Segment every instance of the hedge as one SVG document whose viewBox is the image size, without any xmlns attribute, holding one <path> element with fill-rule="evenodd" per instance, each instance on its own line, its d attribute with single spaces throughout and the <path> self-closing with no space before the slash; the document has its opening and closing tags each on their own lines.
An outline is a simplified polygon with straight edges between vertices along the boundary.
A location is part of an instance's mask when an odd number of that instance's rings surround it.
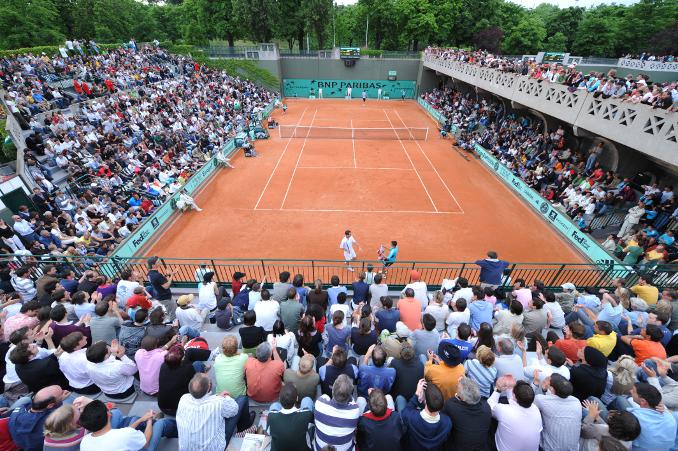
<svg viewBox="0 0 678 451">
<path fill-rule="evenodd" d="M 6 50 L 0 50 L 0 57 L 4 57 L 21 55 L 30 53 L 39 55 L 43 52 L 48 55 L 51 56 L 59 54 L 59 50 L 60 46 L 54 45 L 49 46 L 39 46 L 26 48 L 22 48 Z M 98 48 L 101 50 L 109 50 L 116 49 L 122 46 L 122 43 L 100 44 L 97 43 Z"/>
</svg>

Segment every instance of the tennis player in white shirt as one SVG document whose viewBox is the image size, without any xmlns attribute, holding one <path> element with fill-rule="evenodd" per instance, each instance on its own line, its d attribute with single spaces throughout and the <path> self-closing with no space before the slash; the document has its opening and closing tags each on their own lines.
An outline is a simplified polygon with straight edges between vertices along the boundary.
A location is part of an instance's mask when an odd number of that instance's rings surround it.
<svg viewBox="0 0 678 451">
<path fill-rule="evenodd" d="M 346 230 L 345 235 L 342 239 L 339 247 L 343 250 L 344 258 L 347 266 L 347 270 L 352 272 L 355 270 L 351 267 L 350 263 L 352 260 L 356 259 L 357 255 L 354 246 L 357 246 L 362 252 L 362 248 L 353 236 L 350 230 Z"/>
</svg>

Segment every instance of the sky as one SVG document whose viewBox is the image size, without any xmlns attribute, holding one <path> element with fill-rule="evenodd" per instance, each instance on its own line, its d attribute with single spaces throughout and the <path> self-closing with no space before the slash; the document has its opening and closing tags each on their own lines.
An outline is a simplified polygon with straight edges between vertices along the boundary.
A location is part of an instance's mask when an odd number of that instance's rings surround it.
<svg viewBox="0 0 678 451">
<path fill-rule="evenodd" d="M 609 4 L 614 3 L 626 5 L 637 3 L 638 0 L 553 0 L 549 1 L 539 0 L 509 0 L 515 3 L 528 8 L 532 8 L 542 3 L 549 3 L 554 4 L 562 8 L 564 8 L 572 6 L 587 7 L 603 4 Z M 352 4 L 357 3 L 357 0 L 336 0 L 336 4 Z"/>
</svg>

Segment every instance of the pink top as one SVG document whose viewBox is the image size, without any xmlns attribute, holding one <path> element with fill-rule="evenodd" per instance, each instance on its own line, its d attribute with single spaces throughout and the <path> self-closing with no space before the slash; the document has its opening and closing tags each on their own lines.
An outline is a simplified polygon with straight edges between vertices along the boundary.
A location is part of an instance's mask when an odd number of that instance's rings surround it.
<svg viewBox="0 0 678 451">
<path fill-rule="evenodd" d="M 135 354 L 135 359 L 139 374 L 141 390 L 147 394 L 154 395 L 159 391 L 159 374 L 160 368 L 168 351 L 161 348 L 157 348 L 151 351 L 147 351 L 143 349 L 139 349 Z"/>
<path fill-rule="evenodd" d="M 39 324 L 39 320 L 35 317 L 28 316 L 23 313 L 18 313 L 7 319 L 4 325 L 4 340 L 8 341 L 11 334 L 15 331 L 24 327 L 28 327 L 30 330 Z"/>
<path fill-rule="evenodd" d="M 530 289 L 528 288 L 520 288 L 522 289 L 515 290 L 511 293 L 515 296 L 517 301 L 518 301 L 522 304 L 524 308 L 528 308 L 528 304 L 532 299 L 532 293 Z"/>
</svg>

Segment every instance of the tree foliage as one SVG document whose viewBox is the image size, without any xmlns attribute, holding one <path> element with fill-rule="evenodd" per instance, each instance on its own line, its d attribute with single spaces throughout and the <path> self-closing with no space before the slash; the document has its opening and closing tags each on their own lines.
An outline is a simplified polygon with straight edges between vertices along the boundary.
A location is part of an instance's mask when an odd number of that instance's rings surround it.
<svg viewBox="0 0 678 451">
<path fill-rule="evenodd" d="M 534 53 L 538 51 L 567 51 L 576 55 L 611 57 L 646 51 L 678 53 L 678 0 L 640 0 L 632 5 L 601 5 L 586 9 L 579 7 L 559 8 L 556 0 L 528 9 L 508 0 L 358 0 L 357 4 L 338 6 L 328 0 L 3 0 L 0 4 L 0 49 L 62 44 L 66 38 L 95 39 L 100 42 L 122 42 L 134 37 L 137 41 L 158 40 L 183 41 L 190 44 L 205 45 L 212 40 L 221 40 L 233 45 L 242 40 L 261 42 L 275 41 L 286 47 L 304 49 L 308 39 L 313 48 L 328 48 L 336 41 L 337 45 L 364 46 L 366 33 L 368 48 L 391 50 L 420 49 L 427 45 L 436 45 L 484 48 L 507 54 Z"/>
</svg>

